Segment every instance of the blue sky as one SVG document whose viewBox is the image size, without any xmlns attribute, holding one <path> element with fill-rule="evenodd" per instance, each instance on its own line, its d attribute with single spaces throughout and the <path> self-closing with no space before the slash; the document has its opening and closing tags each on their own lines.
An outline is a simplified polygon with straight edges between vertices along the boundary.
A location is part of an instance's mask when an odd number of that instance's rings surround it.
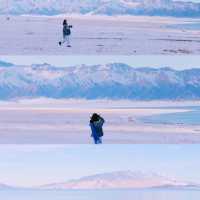
<svg viewBox="0 0 200 200">
<path fill-rule="evenodd" d="M 62 182 L 73 178 L 77 178 L 98 173 L 109 172 L 121 170 L 125 170 L 142 171 L 146 173 L 150 172 L 154 172 L 171 177 L 175 177 L 181 180 L 200 182 L 200 176 L 199 170 L 200 166 L 200 159 L 198 159 L 200 152 L 200 145 L 127 145 L 105 145 L 101 146 L 83 145 L 51 146 L 26 146 L 28 145 L 16 146 L 2 145 L 0 148 L 0 156 L 1 160 L 0 165 L 0 182 L 21 186 L 31 186 L 54 182 Z"/>
<path fill-rule="evenodd" d="M 180 69 L 193 68 L 200 68 L 200 61 L 199 56 L 170 56 L 160 55 L 128 56 L 83 56 L 79 55 L 81 56 L 0 56 L 0 60 L 6 61 L 21 65 L 22 64 L 27 64 L 29 65 L 34 63 L 35 64 L 47 63 L 58 66 L 70 66 L 80 64 L 86 64 L 90 65 L 95 64 L 103 64 L 116 62 L 120 62 L 128 64 L 135 67 L 171 67 L 180 70 Z"/>
</svg>

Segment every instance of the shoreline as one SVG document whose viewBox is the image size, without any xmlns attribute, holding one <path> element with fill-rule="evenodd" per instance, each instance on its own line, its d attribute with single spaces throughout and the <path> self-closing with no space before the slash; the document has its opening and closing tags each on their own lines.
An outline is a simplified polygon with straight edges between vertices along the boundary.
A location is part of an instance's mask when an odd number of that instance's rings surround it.
<svg viewBox="0 0 200 200">
<path fill-rule="evenodd" d="M 79 100 L 63 100 L 35 99 L 33 100 L 20 100 L 17 102 L 0 102 L 0 134 L 0 144 L 53 144 L 91 144 L 92 140 L 90 137 L 90 133 L 89 120 L 92 113 L 95 112 L 99 113 L 105 118 L 106 122 L 104 128 L 105 136 L 103 140 L 105 144 L 134 144 L 139 143 L 144 144 L 166 144 L 173 143 L 177 144 L 184 143 L 182 144 L 200 143 L 200 125 L 193 126 L 182 124 L 147 124 L 138 120 L 140 117 L 144 117 L 154 115 L 186 112 L 190 110 L 186 109 L 176 107 L 178 106 L 200 104 L 200 102 L 163 102 L 159 104 L 156 102 L 144 102 L 99 100 L 95 101 Z M 167 109 L 159 108 L 162 104 L 166 106 L 170 104 L 174 106 L 174 108 Z M 129 109 L 132 104 L 136 108 Z M 156 107 L 152 109 L 151 105 L 156 105 Z M 146 107 L 138 107 L 142 105 Z"/>
</svg>

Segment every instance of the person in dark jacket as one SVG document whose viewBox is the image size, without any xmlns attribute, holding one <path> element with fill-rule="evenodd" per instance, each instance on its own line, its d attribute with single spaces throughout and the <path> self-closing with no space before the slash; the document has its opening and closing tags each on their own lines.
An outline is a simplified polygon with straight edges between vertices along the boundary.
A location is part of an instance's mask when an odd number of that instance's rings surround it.
<svg viewBox="0 0 200 200">
<path fill-rule="evenodd" d="M 103 125 L 105 122 L 105 121 L 101 116 L 96 113 L 94 113 L 91 118 L 90 121 L 91 132 L 92 131 L 91 137 L 93 137 L 94 143 L 97 144 L 101 144 L 102 142 L 102 138 L 104 134 L 103 131 Z"/>
<path fill-rule="evenodd" d="M 73 27 L 70 25 L 68 25 L 68 23 L 66 19 L 64 19 L 63 24 L 63 41 L 61 41 L 60 40 L 59 45 L 61 45 L 66 42 L 67 43 L 67 47 L 71 47 L 70 42 L 71 28 Z"/>
</svg>

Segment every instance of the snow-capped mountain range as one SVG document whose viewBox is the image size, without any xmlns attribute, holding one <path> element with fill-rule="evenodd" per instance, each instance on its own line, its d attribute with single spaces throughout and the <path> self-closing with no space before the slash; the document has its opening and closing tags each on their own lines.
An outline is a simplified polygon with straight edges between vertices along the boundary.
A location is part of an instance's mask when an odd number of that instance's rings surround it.
<svg viewBox="0 0 200 200">
<path fill-rule="evenodd" d="M 74 180 L 72 180 L 62 183 L 55 183 L 46 185 L 39 187 L 42 189 L 132 189 L 153 188 L 184 188 L 182 189 L 190 188 L 194 188 L 198 189 L 200 187 L 197 185 L 192 185 L 185 182 L 179 182 L 179 181 L 167 178 L 154 173 L 148 174 L 146 174 L 142 172 L 122 171 L 117 171 L 119 172 L 114 172 L 94 175 Z"/>
<path fill-rule="evenodd" d="M 70 67 L 57 67 L 46 64 L 42 64 L 27 66 L 18 66 L 7 63 L 5 63 L 5 67 L 2 61 L 0 67 L 0 99 L 25 98 L 39 97 L 56 98 L 68 98 L 105 99 L 140 99 L 144 100 L 165 99 L 173 100 L 176 99 L 200 99 L 200 69 L 192 69 L 179 71 L 169 68 L 161 68 L 159 69 L 147 67 L 141 68 L 135 68 L 125 64 L 117 63 L 102 65 L 87 66 L 85 65 Z"/>
<path fill-rule="evenodd" d="M 74 13 L 79 14 L 87 14 L 110 15 L 146 15 L 165 16 L 188 17 L 200 17 L 200 3 L 184 2 L 180 1 L 166 0 L 83 0 L 46 0 L 0 0 L 0 14 L 40 14 L 45 15 L 68 14 Z"/>
</svg>

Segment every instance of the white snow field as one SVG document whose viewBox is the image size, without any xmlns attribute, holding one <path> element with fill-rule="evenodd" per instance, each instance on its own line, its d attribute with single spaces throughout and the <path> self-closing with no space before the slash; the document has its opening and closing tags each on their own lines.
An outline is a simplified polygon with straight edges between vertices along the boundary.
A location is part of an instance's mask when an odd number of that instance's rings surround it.
<svg viewBox="0 0 200 200">
<path fill-rule="evenodd" d="M 64 100 L 46 99 L 42 98 L 40 99 L 35 99 L 0 102 L 0 143 L 3 144 L 85 144 L 92 143 L 91 134 L 89 123 L 90 116 L 94 112 L 100 113 L 105 118 L 106 122 L 104 128 L 105 135 L 102 141 L 106 144 L 116 143 L 119 144 L 137 143 L 150 144 L 185 144 L 200 143 L 200 125 L 172 124 L 157 124 L 155 123 L 151 124 L 145 123 L 139 119 L 140 117 L 154 115 L 154 114 L 186 112 L 190 108 L 187 106 L 200 106 L 200 101 L 194 101 L 189 102 L 179 101 L 149 101 L 149 102 L 121 100 L 116 101 L 110 100 Z"/>
<path fill-rule="evenodd" d="M 1 15 L 0 18 L 1 29 L 0 34 L 0 55 L 36 55 L 40 54 L 47 55 L 56 55 L 89 54 L 114 55 L 130 55 L 153 54 L 162 54 L 166 55 L 183 54 L 200 54 L 200 18 L 182 18 L 164 17 L 124 16 L 94 16 L 90 15 L 52 16 L 9 16 Z M 69 48 L 64 45 L 60 47 L 58 43 L 62 38 L 62 22 L 65 17 L 68 19 L 69 23 L 73 25 L 71 40 L 72 48 Z"/>
</svg>

